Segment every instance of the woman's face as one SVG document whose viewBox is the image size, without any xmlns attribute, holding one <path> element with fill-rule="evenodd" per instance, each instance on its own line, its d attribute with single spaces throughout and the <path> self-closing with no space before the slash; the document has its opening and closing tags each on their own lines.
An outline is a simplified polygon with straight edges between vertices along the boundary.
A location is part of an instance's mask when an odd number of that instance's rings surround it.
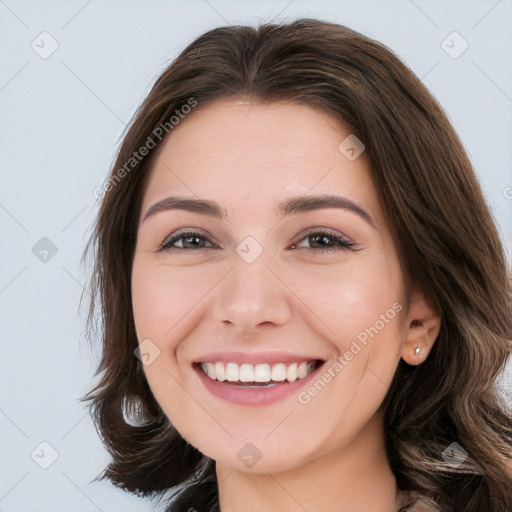
<svg viewBox="0 0 512 512">
<path fill-rule="evenodd" d="M 188 442 L 219 463 L 244 471 L 276 471 L 290 469 L 348 447 L 374 424 L 401 355 L 407 331 L 405 287 L 397 255 L 370 173 L 368 161 L 361 145 L 335 118 L 302 105 L 252 103 L 242 100 L 222 100 L 198 109 L 174 128 L 157 159 L 144 195 L 132 272 L 133 313 L 146 376 L 153 394 L 172 423 Z M 170 197 L 188 201 L 180 204 L 169 199 L 166 207 L 149 209 Z M 159 249 L 167 239 L 166 249 Z"/>
</svg>

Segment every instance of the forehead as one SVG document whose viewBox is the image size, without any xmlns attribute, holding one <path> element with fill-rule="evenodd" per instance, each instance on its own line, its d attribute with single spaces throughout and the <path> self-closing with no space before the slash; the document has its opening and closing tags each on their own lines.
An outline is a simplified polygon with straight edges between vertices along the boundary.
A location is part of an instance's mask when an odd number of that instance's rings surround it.
<svg viewBox="0 0 512 512">
<path fill-rule="evenodd" d="M 353 136 L 347 128 L 332 115 L 308 106 L 289 103 L 268 103 L 252 102 L 248 99 L 228 99 L 213 102 L 203 107 L 199 105 L 173 129 L 162 148 L 151 172 L 142 208 L 147 208 L 149 203 L 163 199 L 170 193 L 214 198 L 228 206 L 244 204 L 249 208 L 268 201 L 276 203 L 284 197 L 310 193 L 341 194 L 357 203 L 363 203 L 376 214 L 379 208 L 377 195 L 371 176 L 370 167 L 364 151 L 353 161 L 344 154 L 344 141 Z"/>
</svg>

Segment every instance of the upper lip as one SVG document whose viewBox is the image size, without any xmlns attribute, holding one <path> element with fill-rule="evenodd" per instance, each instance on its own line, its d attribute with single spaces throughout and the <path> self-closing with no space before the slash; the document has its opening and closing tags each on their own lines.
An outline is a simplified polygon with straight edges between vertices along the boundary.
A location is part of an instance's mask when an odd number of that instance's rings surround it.
<svg viewBox="0 0 512 512">
<path fill-rule="evenodd" d="M 239 364 L 247 363 L 248 364 L 273 363 L 288 363 L 308 361 L 325 360 L 317 356 L 300 355 L 283 352 L 259 352 L 255 353 L 241 352 L 236 352 L 212 352 L 195 359 L 195 363 L 214 362 L 223 362 L 227 363 L 232 362 Z"/>
</svg>

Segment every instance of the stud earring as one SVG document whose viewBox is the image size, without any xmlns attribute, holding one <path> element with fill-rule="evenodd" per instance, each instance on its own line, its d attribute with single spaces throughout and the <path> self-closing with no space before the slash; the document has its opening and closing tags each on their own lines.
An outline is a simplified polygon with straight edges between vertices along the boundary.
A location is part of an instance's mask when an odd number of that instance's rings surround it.
<svg viewBox="0 0 512 512">
<path fill-rule="evenodd" d="M 415 349 L 414 351 L 416 356 L 419 356 L 421 352 L 421 350 L 422 350 L 420 346 L 416 345 L 415 344 Z"/>
</svg>

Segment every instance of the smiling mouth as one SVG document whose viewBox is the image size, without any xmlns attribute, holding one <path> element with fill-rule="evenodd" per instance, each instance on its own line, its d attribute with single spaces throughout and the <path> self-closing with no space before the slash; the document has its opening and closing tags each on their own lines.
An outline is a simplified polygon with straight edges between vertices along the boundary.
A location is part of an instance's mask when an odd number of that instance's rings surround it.
<svg viewBox="0 0 512 512">
<path fill-rule="evenodd" d="M 318 359 L 306 361 L 289 363 L 273 363 L 249 364 L 245 363 L 239 364 L 232 362 L 211 362 L 193 363 L 210 379 L 234 386 L 258 388 L 276 386 L 280 384 L 293 382 L 304 378 L 325 362 Z"/>
</svg>

